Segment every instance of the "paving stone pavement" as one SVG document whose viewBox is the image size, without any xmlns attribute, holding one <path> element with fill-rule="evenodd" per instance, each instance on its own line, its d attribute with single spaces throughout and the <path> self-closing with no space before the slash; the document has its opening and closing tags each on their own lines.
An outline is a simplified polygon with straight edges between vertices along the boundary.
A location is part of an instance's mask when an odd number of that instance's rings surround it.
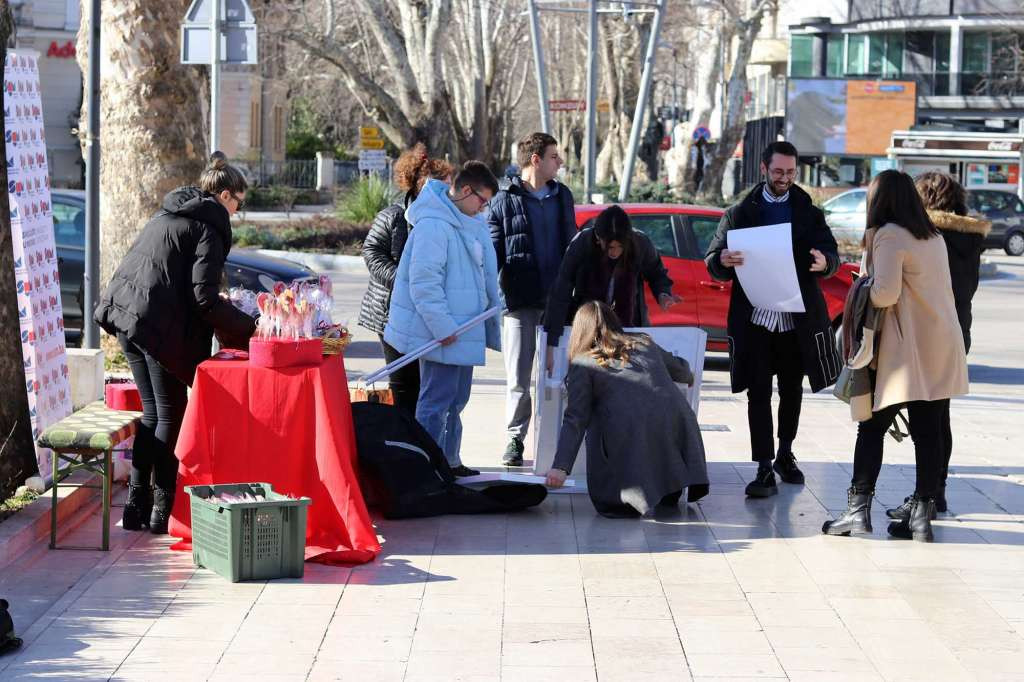
<svg viewBox="0 0 1024 682">
<path fill-rule="evenodd" d="M 0 572 L 0 595 L 8 599 L 26 647 L 0 660 L 0 680 L 40 679 L 137 680 L 501 680 L 508 681 L 781 679 L 818 681 L 919 680 L 1024 680 L 1024 454 L 1021 419 L 1024 402 L 1024 329 L 1018 301 L 1024 288 L 1024 260 L 997 257 L 1003 275 L 984 282 L 976 300 L 975 347 L 971 356 L 972 395 L 952 402 L 956 445 L 948 494 L 951 513 L 937 520 L 935 545 L 889 540 L 883 511 L 913 490 L 913 446 L 889 440 L 873 516 L 874 536 L 853 539 L 820 536 L 821 523 L 845 506 L 855 430 L 843 405 L 829 396 L 806 394 L 800 435 L 795 448 L 808 480 L 804 486 L 782 485 L 778 497 L 746 501 L 741 491 L 755 469 L 748 459 L 745 399 L 729 394 L 722 358 L 710 359 L 699 421 L 728 429 L 704 431 L 713 489 L 708 499 L 649 520 L 608 520 L 597 516 L 585 495 L 552 495 L 539 509 L 521 514 L 377 522 L 385 553 L 373 564 L 345 569 L 307 563 L 304 579 L 232 584 L 191 565 L 191 555 L 168 551 L 168 539 L 114 529 L 111 552 L 47 551 L 44 541 Z M 465 459 L 469 465 L 496 465 L 502 450 L 503 372 L 497 354 L 477 374 L 466 422 Z M 373 339 L 363 335 L 347 356 L 350 377 L 381 365 Z M 338 274 L 339 314 L 353 318 L 365 280 Z M 66 535 L 69 542 L 87 542 L 96 535 L 96 513 Z"/>
</svg>

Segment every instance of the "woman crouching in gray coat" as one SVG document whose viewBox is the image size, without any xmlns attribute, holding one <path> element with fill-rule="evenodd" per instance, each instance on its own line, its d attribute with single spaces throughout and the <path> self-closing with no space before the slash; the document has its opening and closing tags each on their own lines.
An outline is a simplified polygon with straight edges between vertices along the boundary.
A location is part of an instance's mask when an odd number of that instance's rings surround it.
<svg viewBox="0 0 1024 682">
<path fill-rule="evenodd" d="M 686 361 L 669 354 L 645 335 L 626 334 L 616 314 L 603 301 L 584 302 L 575 315 L 569 346 L 570 366 L 567 377 L 568 399 L 552 469 L 547 474 L 547 485 L 556 488 L 564 484 L 585 436 L 587 445 L 587 482 L 589 494 L 597 511 L 605 517 L 645 516 L 657 505 L 677 505 L 683 489 L 688 488 L 688 501 L 696 501 L 709 492 L 704 448 L 696 417 L 676 383 L 693 384 L 693 375 Z"/>
</svg>

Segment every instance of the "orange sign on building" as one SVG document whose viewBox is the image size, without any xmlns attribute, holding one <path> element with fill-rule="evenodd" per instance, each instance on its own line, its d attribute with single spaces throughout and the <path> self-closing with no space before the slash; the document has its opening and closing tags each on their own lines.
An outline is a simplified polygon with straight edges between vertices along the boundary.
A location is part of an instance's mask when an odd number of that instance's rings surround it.
<svg viewBox="0 0 1024 682">
<path fill-rule="evenodd" d="M 885 156 L 893 130 L 909 130 L 916 122 L 916 82 L 910 81 L 848 80 L 847 84 L 846 97 L 846 153 L 853 155 Z"/>
</svg>

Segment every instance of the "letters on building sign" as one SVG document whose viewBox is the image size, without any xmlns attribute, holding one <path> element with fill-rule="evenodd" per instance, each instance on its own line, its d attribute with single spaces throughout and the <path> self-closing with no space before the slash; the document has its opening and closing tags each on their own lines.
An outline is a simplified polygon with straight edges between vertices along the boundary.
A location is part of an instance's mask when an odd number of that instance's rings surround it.
<svg viewBox="0 0 1024 682">
<path fill-rule="evenodd" d="M 47 52 L 47 57 L 64 58 L 74 58 L 76 55 L 76 49 L 74 43 L 70 40 L 60 47 L 56 41 L 52 41 Z"/>
</svg>

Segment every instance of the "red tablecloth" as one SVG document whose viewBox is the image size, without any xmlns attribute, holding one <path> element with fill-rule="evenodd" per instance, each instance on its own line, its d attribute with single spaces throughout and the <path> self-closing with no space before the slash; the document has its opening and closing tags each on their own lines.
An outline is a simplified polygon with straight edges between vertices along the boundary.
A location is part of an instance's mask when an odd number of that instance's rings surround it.
<svg viewBox="0 0 1024 682">
<path fill-rule="evenodd" d="M 247 361 L 210 359 L 199 366 L 175 451 L 180 462 L 177 493 L 169 527 L 170 535 L 184 539 L 173 548 L 190 549 L 190 502 L 183 486 L 266 481 L 278 493 L 309 497 L 305 559 L 325 563 L 366 563 L 381 551 L 357 481 L 355 442 L 345 370 L 341 356 L 329 356 L 320 366 L 274 369 L 251 367 Z"/>
</svg>

